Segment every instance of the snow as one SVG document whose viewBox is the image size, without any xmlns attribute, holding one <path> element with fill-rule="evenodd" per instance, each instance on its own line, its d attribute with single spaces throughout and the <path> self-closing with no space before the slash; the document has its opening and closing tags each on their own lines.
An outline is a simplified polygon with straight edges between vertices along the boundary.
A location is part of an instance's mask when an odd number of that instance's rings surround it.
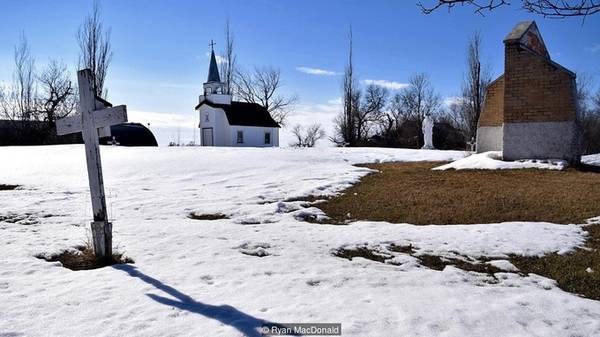
<svg viewBox="0 0 600 337">
<path fill-rule="evenodd" d="M 582 162 L 589 165 L 593 165 L 600 166 L 600 154 L 596 154 L 592 155 L 582 156 Z"/>
<path fill-rule="evenodd" d="M 473 154 L 469 156 L 448 164 L 433 168 L 433 170 L 445 170 L 454 169 L 458 170 L 469 169 L 495 170 L 502 169 L 538 169 L 561 170 L 567 166 L 566 162 L 562 160 L 534 160 L 508 161 L 502 161 L 502 151 L 491 151 L 488 152 Z"/>
<path fill-rule="evenodd" d="M 272 149 L 194 148 L 137 148 L 101 147 L 110 217 L 114 219 L 114 241 L 119 250 L 135 260 L 136 264 L 75 272 L 33 257 L 38 254 L 53 254 L 82 243 L 88 234 L 90 207 L 83 147 L 77 146 L 0 147 L 0 184 L 19 184 L 23 187 L 13 191 L 0 191 L 0 218 L 0 242 L 0 335 L 51 336 L 199 336 L 259 336 L 256 330 L 264 322 L 342 322 L 343 336 L 499 336 L 591 336 L 600 334 L 600 303 L 558 290 L 554 281 L 540 276 L 498 272 L 495 279 L 485 274 L 468 272 L 449 266 L 439 272 L 420 265 L 414 256 L 394 252 L 393 263 L 380 263 L 359 258 L 350 261 L 331 254 L 341 247 L 364 245 L 375 248 L 392 244 L 411 245 L 417 254 L 482 257 L 505 260 L 508 253 L 537 256 L 552 252 L 565 253 L 583 244 L 587 235 L 582 226 L 523 222 L 478 225 L 430 226 L 364 221 L 339 226 L 312 224 L 298 220 L 321 212 L 316 208 L 303 208 L 304 201 L 290 201 L 309 194 L 328 195 L 338 193 L 372 171 L 352 164 L 379 161 L 450 161 L 462 158 L 465 152 L 367 148 Z M 188 213 L 224 213 L 229 219 L 209 221 L 188 219 Z"/>
<path fill-rule="evenodd" d="M 490 264 L 490 265 L 502 270 L 506 271 L 515 272 L 519 272 L 518 268 L 513 265 L 510 261 L 506 260 L 493 260 L 486 263 Z"/>
</svg>

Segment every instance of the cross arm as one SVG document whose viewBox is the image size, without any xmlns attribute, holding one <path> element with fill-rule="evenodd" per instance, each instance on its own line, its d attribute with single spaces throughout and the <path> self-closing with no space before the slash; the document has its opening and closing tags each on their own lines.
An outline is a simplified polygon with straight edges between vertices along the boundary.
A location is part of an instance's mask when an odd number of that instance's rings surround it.
<svg viewBox="0 0 600 337">
<path fill-rule="evenodd" d="M 120 106 L 112 107 L 92 112 L 94 119 L 94 127 L 98 129 L 113 125 L 127 122 L 127 113 L 125 104 Z M 74 133 L 81 132 L 83 127 L 82 122 L 82 115 L 75 115 L 69 117 L 63 118 L 56 121 L 57 135 L 64 135 Z"/>
</svg>

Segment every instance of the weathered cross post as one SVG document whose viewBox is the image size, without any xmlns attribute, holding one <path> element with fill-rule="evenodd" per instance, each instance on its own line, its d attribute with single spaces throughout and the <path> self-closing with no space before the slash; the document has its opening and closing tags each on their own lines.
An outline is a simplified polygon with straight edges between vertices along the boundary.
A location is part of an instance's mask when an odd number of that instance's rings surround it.
<svg viewBox="0 0 600 337">
<path fill-rule="evenodd" d="M 87 167 L 93 213 L 93 221 L 91 225 L 94 251 L 97 258 L 110 259 L 112 255 L 112 225 L 108 220 L 103 181 L 99 144 L 99 134 L 105 135 L 110 126 L 126 122 L 127 118 L 126 106 L 122 105 L 114 107 L 109 103 L 95 95 L 93 73 L 88 69 L 78 71 L 78 80 L 80 100 L 79 107 L 80 115 L 76 115 L 57 120 L 56 125 L 58 135 L 62 135 L 81 132 L 85 146 Z"/>
</svg>

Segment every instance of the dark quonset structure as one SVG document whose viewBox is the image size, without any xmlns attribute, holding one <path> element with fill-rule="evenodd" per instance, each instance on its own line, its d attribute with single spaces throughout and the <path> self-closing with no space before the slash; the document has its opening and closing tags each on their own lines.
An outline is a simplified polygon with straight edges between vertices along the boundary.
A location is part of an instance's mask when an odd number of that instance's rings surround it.
<svg viewBox="0 0 600 337">
<path fill-rule="evenodd" d="M 83 144 L 81 133 L 57 136 L 55 127 L 50 125 L 50 123 L 41 121 L 20 121 L 0 120 L 0 146 L 29 145 Z M 158 146 L 156 139 L 150 130 L 143 125 L 138 123 L 125 123 L 111 126 L 111 137 L 103 137 L 99 139 L 100 143 L 105 145 L 114 143 L 123 146 Z"/>
<path fill-rule="evenodd" d="M 124 123 L 112 126 L 111 127 L 111 137 L 104 137 L 99 140 L 100 144 L 104 145 L 113 144 L 123 146 L 159 146 L 152 132 L 145 126 L 139 123 Z"/>
<path fill-rule="evenodd" d="M 505 160 L 531 159 L 564 159 L 570 161 L 578 161 L 580 157 L 580 131 L 577 123 L 575 94 L 576 86 L 574 73 L 552 61 L 536 24 L 532 21 L 518 23 L 504 40 L 505 50 L 505 72 L 488 86 L 483 110 L 479 120 L 477 135 L 477 152 L 494 151 L 502 151 Z"/>
</svg>

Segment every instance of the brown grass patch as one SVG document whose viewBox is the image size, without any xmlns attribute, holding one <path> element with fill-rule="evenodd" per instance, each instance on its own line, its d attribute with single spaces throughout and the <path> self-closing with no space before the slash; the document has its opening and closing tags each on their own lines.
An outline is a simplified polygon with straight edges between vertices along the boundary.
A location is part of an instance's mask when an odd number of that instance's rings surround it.
<svg viewBox="0 0 600 337">
<path fill-rule="evenodd" d="M 76 271 L 79 270 L 88 270 L 100 268 L 117 264 L 134 263 L 132 259 L 124 256 L 122 253 L 113 253 L 112 259 L 98 259 L 94 254 L 93 248 L 89 245 L 85 245 L 76 247 L 77 251 L 65 251 L 59 254 L 48 257 L 42 255 L 38 255 L 35 257 L 51 262 L 60 262 L 63 267 Z"/>
<path fill-rule="evenodd" d="M 557 223 L 584 223 L 586 219 L 600 215 L 600 174 L 572 169 L 561 171 L 539 170 L 484 170 L 432 171 L 431 168 L 445 163 L 436 162 L 419 162 L 415 163 L 388 163 L 360 165 L 380 171 L 365 177 L 357 184 L 345 190 L 343 194 L 318 205 L 332 219 L 332 223 L 342 223 L 354 220 L 363 220 L 386 221 L 397 223 L 426 224 L 459 224 L 492 223 L 507 221 L 545 221 Z"/>
<path fill-rule="evenodd" d="M 0 191 L 11 190 L 13 190 L 21 186 L 19 185 L 2 184 L 0 184 Z"/>
<path fill-rule="evenodd" d="M 564 255 L 552 254 L 541 257 L 533 257 L 511 256 L 510 261 L 524 273 L 532 273 L 540 275 L 556 280 L 560 288 L 566 291 L 581 295 L 588 298 L 600 300 L 600 225 L 592 225 L 585 228 L 589 235 L 585 249 L 578 249 L 574 252 Z"/>
<path fill-rule="evenodd" d="M 202 214 L 190 213 L 189 215 L 188 213 L 188 218 L 196 220 L 214 220 L 229 219 L 229 217 L 225 215 L 220 213 L 210 214 Z"/>
<path fill-rule="evenodd" d="M 350 260 L 357 257 L 361 257 L 370 260 L 383 263 L 387 260 L 391 258 L 391 256 L 387 256 L 370 249 L 366 247 L 358 247 L 350 249 L 346 248 L 341 248 L 333 252 L 333 255 Z"/>
</svg>

